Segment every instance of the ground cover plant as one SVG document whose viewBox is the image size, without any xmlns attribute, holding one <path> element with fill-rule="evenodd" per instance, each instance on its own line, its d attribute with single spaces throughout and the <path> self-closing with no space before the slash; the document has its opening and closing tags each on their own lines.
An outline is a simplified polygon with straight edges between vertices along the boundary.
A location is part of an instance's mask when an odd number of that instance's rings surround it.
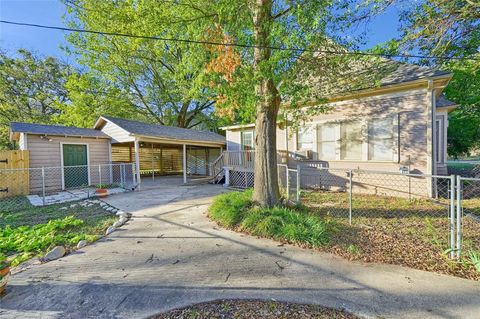
<svg viewBox="0 0 480 319">
<path fill-rule="evenodd" d="M 100 205 L 92 203 L 88 205 L 82 204 L 83 202 L 72 202 L 39 207 L 32 206 L 26 198 L 22 200 L 16 199 L 17 205 L 9 207 L 0 201 L 0 254 L 7 255 L 13 267 L 32 257 L 43 254 L 55 246 L 62 245 L 69 249 L 73 248 L 80 240 L 95 241 L 103 234 L 106 228 L 116 220 L 116 216 L 104 210 Z"/>
<path fill-rule="evenodd" d="M 318 306 L 275 301 L 245 300 L 221 300 L 217 301 L 202 303 L 187 307 L 170 311 L 162 314 L 151 317 L 157 319 L 171 319 L 175 318 L 194 319 L 227 318 L 250 319 L 295 319 L 306 318 L 329 319 L 333 318 L 340 319 L 354 319 L 359 317 L 341 310 L 332 309 Z"/>
<path fill-rule="evenodd" d="M 240 231 L 256 236 L 276 239 L 277 240 L 302 246 L 317 247 L 327 244 L 330 240 L 330 236 L 337 226 L 335 222 L 331 220 L 326 220 L 314 214 L 309 213 L 306 209 L 301 206 L 264 208 L 255 206 L 252 201 L 252 190 L 248 190 L 244 192 L 231 192 L 219 195 L 214 200 L 209 209 L 209 217 L 226 228 L 234 229 Z"/>
</svg>

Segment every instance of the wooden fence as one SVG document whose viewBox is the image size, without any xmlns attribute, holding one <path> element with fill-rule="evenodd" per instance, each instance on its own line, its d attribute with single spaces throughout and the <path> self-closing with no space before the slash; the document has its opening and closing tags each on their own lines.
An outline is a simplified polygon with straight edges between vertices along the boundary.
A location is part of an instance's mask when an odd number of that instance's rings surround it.
<svg viewBox="0 0 480 319">
<path fill-rule="evenodd" d="M 21 151 L 17 149 L 12 151 L 0 151 L 0 198 L 21 195 L 25 195 L 29 194 L 29 151 L 25 150 Z"/>
</svg>

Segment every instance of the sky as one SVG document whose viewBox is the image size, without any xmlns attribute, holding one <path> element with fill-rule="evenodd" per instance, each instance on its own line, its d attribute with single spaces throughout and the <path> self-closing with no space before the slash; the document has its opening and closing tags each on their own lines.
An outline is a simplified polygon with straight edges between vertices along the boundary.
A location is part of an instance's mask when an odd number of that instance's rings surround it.
<svg viewBox="0 0 480 319">
<path fill-rule="evenodd" d="M 65 38 L 65 31 L 48 30 L 19 26 L 0 24 L 0 48 L 7 51 L 7 53 L 12 54 L 18 49 L 22 48 L 30 50 L 42 56 L 51 55 L 59 58 L 67 62 L 72 61 L 73 57 L 68 57 L 61 48 L 67 45 Z M 59 0 L 0 0 L 0 19 L 12 21 L 51 25 L 54 26 L 63 26 L 63 21 L 62 16 L 66 14 L 65 6 Z M 395 9 L 391 9 L 384 14 L 374 19 L 370 24 L 367 41 L 363 48 L 368 48 L 392 38 L 397 34 L 398 15 Z"/>
</svg>

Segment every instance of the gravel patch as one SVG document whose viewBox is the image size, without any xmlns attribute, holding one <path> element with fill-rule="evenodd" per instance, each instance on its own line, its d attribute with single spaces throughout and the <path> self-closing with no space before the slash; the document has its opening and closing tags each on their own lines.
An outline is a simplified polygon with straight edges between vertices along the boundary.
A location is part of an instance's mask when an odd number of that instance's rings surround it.
<svg viewBox="0 0 480 319">
<path fill-rule="evenodd" d="M 219 300 L 217 301 L 202 303 L 179 309 L 174 310 L 151 317 L 153 319 L 196 319 L 219 318 L 271 319 L 275 318 L 286 319 L 314 318 L 323 319 L 330 318 L 343 319 L 355 319 L 359 317 L 344 311 L 327 308 L 315 305 L 310 305 L 273 301 L 245 300 Z"/>
</svg>

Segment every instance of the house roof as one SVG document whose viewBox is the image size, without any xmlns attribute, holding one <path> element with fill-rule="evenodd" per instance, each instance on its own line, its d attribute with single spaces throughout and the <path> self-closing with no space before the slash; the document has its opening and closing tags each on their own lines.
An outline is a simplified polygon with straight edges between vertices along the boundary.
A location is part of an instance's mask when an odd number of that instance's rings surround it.
<svg viewBox="0 0 480 319">
<path fill-rule="evenodd" d="M 41 135 L 66 136 L 90 137 L 97 138 L 108 138 L 110 137 L 101 131 L 93 129 L 87 128 L 81 128 L 70 126 L 50 125 L 30 123 L 11 122 L 10 127 L 11 134 L 20 133 L 25 133 Z"/>
<path fill-rule="evenodd" d="M 436 107 L 439 108 L 449 108 L 456 107 L 458 104 L 449 100 L 442 94 L 439 98 L 436 99 Z"/>
<path fill-rule="evenodd" d="M 436 79 L 440 80 L 446 84 L 450 79 L 453 73 L 435 68 L 406 63 L 380 57 L 366 56 L 344 56 L 342 57 L 317 55 L 299 60 L 296 66 L 295 75 L 297 83 L 310 88 L 309 92 L 304 93 L 303 102 L 312 102 L 324 99 L 329 100 L 351 95 L 355 95 L 363 91 L 379 89 L 383 87 L 387 87 L 403 85 L 408 83 Z M 288 103 L 288 98 L 283 99 Z"/>
<path fill-rule="evenodd" d="M 153 124 L 150 124 L 143 122 L 107 116 L 101 116 L 94 126 L 97 130 L 100 126 L 99 121 L 103 119 L 112 123 L 120 127 L 132 135 L 137 135 L 157 138 L 177 140 L 223 144 L 227 143 L 225 137 L 219 134 L 213 132 L 182 128 L 177 127 Z"/>
</svg>

